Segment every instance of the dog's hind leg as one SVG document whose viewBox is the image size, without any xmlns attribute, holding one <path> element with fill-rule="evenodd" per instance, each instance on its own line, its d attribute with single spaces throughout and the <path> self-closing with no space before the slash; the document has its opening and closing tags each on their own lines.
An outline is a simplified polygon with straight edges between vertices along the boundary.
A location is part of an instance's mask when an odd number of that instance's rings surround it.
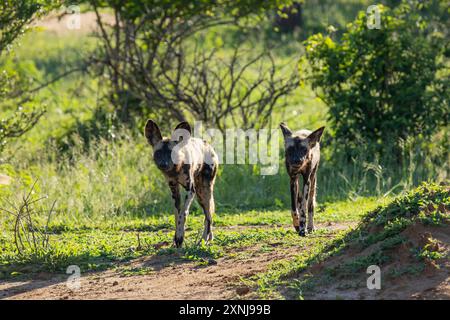
<svg viewBox="0 0 450 320">
<path fill-rule="evenodd" d="M 203 169 L 202 173 L 196 181 L 198 201 L 203 210 L 205 217 L 204 226 L 204 230 L 203 234 L 202 239 L 207 243 L 213 240 L 212 226 L 213 220 L 213 216 L 215 212 L 215 204 L 214 200 L 213 191 L 215 176 L 216 171 L 214 167 L 209 167 Z"/>
<path fill-rule="evenodd" d="M 204 229 L 202 239 L 207 243 L 213 240 L 212 226 L 213 220 L 213 216 L 215 209 L 214 199 L 213 197 L 212 190 L 208 190 L 207 188 L 203 188 L 202 192 L 198 192 L 198 199 L 199 203 L 203 210 L 205 216 L 204 225 Z"/>
</svg>

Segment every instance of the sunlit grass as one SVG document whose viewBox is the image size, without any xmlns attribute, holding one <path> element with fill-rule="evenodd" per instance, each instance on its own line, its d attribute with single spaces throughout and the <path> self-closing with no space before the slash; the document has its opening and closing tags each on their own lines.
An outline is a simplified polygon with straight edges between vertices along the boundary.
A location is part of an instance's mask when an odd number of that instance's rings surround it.
<svg viewBox="0 0 450 320">
<path fill-rule="evenodd" d="M 215 239 L 211 246 L 197 245 L 203 226 L 203 216 L 198 212 L 190 216 L 188 220 L 185 248 L 180 250 L 171 247 L 173 235 L 174 218 L 171 214 L 141 218 L 134 218 L 117 216 L 109 219 L 98 217 L 78 221 L 58 218 L 50 224 L 47 231 L 50 235 L 51 251 L 44 256 L 29 255 L 21 256 L 16 253 L 14 245 L 12 220 L 5 219 L 2 223 L 3 231 L 0 237 L 2 248 L 0 255 L 1 268 L 4 278 L 13 274 L 35 272 L 43 270 L 62 272 L 68 265 L 75 264 L 81 266 L 84 271 L 104 269 L 117 263 L 145 255 L 164 254 L 178 254 L 183 259 L 195 261 L 201 264 L 210 259 L 216 259 L 230 253 L 235 249 L 256 246 L 262 251 L 269 252 L 274 249 L 271 243 L 276 243 L 278 248 L 286 249 L 290 247 L 306 246 L 329 238 L 321 236 L 336 232 L 322 227 L 313 235 L 304 239 L 300 238 L 291 226 L 289 212 L 284 210 L 277 211 L 252 211 L 235 213 L 217 214 L 215 218 Z M 335 213 L 338 220 L 330 219 L 326 221 L 354 222 L 358 219 L 357 215 L 348 214 L 351 203 L 342 202 L 328 209 Z M 359 199 L 358 210 L 368 210 L 384 200 L 366 199 Z M 319 212 L 316 219 L 321 223 L 327 217 L 321 218 Z M 161 243 L 166 243 L 162 249 L 157 246 Z M 326 214 L 327 209 L 322 213 Z"/>
</svg>

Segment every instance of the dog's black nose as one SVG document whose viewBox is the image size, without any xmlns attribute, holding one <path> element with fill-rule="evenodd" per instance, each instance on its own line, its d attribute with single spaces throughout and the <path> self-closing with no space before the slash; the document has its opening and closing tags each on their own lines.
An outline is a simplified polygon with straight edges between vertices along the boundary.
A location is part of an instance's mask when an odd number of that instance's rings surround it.
<svg viewBox="0 0 450 320">
<path fill-rule="evenodd" d="M 163 163 L 158 163 L 158 167 L 162 170 L 167 170 L 169 167 L 170 166 L 168 162 L 161 162 Z"/>
</svg>

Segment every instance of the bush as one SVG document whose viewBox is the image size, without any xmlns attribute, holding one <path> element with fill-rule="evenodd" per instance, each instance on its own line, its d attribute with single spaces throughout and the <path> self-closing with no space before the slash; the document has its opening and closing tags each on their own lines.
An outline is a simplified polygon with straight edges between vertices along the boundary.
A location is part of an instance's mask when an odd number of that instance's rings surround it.
<svg viewBox="0 0 450 320">
<path fill-rule="evenodd" d="M 19 137 L 32 128 L 37 122 L 42 115 L 44 111 L 36 109 L 30 102 L 31 98 L 27 93 L 30 88 L 31 79 L 27 78 L 18 70 L 10 70 L 4 61 L 0 61 L 0 108 L 1 112 L 0 116 L 0 153 L 9 139 Z M 27 1 L 3 1 L 0 4 L 0 59 L 5 51 L 10 51 L 12 45 L 26 30 L 27 26 L 36 16 L 44 13 L 45 9 L 49 9 L 55 5 L 57 1 L 49 0 L 31 0 Z"/>
<path fill-rule="evenodd" d="M 313 87 L 320 90 L 319 95 L 329 106 L 329 119 L 333 127 L 338 148 L 344 149 L 348 152 L 363 145 L 373 145 L 372 154 L 382 155 L 391 151 L 399 156 L 401 149 L 400 141 L 405 141 L 412 136 L 427 139 L 449 123 L 449 80 L 445 65 L 445 33 L 439 32 L 440 26 L 431 15 L 426 16 L 428 0 L 424 5 L 413 2 L 403 3 L 393 10 L 379 5 L 381 20 L 380 29 L 369 29 L 366 25 L 369 17 L 362 13 L 350 24 L 339 42 L 334 41 L 331 35 L 316 34 L 306 41 L 306 56 L 311 65 L 310 74 Z"/>
</svg>

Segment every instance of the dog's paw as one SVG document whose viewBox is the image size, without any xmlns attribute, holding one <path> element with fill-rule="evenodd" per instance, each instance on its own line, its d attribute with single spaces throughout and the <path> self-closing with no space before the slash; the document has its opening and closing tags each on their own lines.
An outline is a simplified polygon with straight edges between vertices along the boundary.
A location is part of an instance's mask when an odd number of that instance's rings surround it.
<svg viewBox="0 0 450 320">
<path fill-rule="evenodd" d="M 183 243 L 184 239 L 183 237 L 174 237 L 174 246 L 178 248 L 181 248 Z"/>
</svg>

